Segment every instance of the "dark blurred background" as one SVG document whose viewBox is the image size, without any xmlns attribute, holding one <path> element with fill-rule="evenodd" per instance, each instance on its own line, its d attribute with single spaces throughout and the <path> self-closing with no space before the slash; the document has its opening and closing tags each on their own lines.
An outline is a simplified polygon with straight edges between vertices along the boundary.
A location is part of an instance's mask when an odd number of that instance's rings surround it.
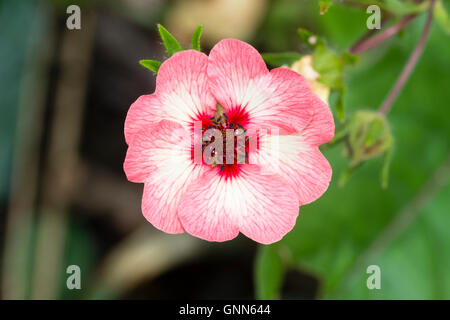
<svg viewBox="0 0 450 320">
<path fill-rule="evenodd" d="M 210 243 L 185 235 L 166 235 L 147 223 L 140 211 L 142 186 L 128 182 L 122 168 L 126 147 L 123 135 L 123 124 L 129 106 L 141 95 L 154 92 L 155 75 L 138 64 L 139 59 L 165 59 L 165 52 L 155 26 L 160 22 L 188 48 L 193 30 L 201 23 L 205 27 L 201 45 L 206 53 L 221 38 L 232 37 L 247 41 L 262 52 L 302 51 L 296 28 L 303 27 L 322 35 L 336 51 L 346 50 L 366 32 L 365 0 L 354 7 L 335 3 L 325 15 L 320 15 L 317 0 L 208 0 L 172 1 L 154 0 L 74 1 L 0 0 L 0 106 L 0 205 L 1 299 L 173 299 L 248 299 L 266 296 L 263 291 L 274 281 L 280 292 L 277 297 L 290 299 L 338 298 L 439 299 L 450 298 L 450 209 L 449 162 L 450 37 L 434 24 L 424 54 L 388 117 L 396 143 L 391 168 L 389 188 L 383 190 L 379 183 L 380 158 L 369 161 L 340 189 L 335 179 L 346 165 L 341 146 L 324 152 L 333 167 L 333 181 L 324 196 L 312 204 L 301 208 L 297 226 L 280 243 L 264 248 L 242 236 L 227 243 Z M 377 109 L 391 87 L 417 41 L 424 23 L 424 14 L 416 19 L 399 35 L 361 56 L 359 62 L 345 72 L 347 110 L 350 114 L 359 109 Z M 380 265 L 382 272 L 382 290 L 367 290 L 365 268 L 371 264 Z M 81 6 L 81 30 L 68 30 L 66 8 L 70 3 Z M 79 265 L 82 273 L 82 290 L 67 290 L 68 265 Z M 270 253 L 274 247 L 286 262 L 280 271 Z"/>
</svg>

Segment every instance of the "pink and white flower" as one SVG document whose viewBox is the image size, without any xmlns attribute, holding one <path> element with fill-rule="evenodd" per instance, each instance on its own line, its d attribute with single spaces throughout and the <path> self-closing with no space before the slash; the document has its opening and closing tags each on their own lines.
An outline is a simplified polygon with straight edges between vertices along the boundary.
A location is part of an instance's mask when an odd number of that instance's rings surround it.
<svg viewBox="0 0 450 320">
<path fill-rule="evenodd" d="M 132 104 L 125 122 L 125 138 L 129 147 L 124 164 L 125 173 L 130 181 L 144 184 L 142 210 L 145 218 L 157 228 L 168 233 L 187 233 L 209 241 L 225 241 L 235 238 L 240 232 L 257 242 L 268 244 L 279 240 L 294 227 L 300 206 L 314 201 L 326 191 L 330 182 L 332 171 L 328 162 L 318 149 L 319 145 L 327 142 L 334 136 L 334 122 L 329 107 L 311 91 L 306 80 L 294 71 L 284 68 L 277 68 L 269 71 L 257 50 L 245 43 L 234 39 L 226 39 L 219 42 L 211 51 L 209 56 L 194 50 L 187 50 L 175 54 L 162 64 L 157 76 L 155 93 L 141 96 Z M 234 128 L 238 125 L 249 132 L 256 132 L 263 129 L 270 132 L 259 137 L 255 148 L 248 150 L 253 161 L 240 164 L 209 165 L 204 162 L 196 162 L 193 155 L 196 145 L 194 124 L 200 122 L 204 129 L 212 126 L 211 119 L 215 114 L 217 102 L 222 106 L 227 116 L 227 122 L 220 128 Z M 277 152 L 268 146 L 277 141 Z"/>
</svg>

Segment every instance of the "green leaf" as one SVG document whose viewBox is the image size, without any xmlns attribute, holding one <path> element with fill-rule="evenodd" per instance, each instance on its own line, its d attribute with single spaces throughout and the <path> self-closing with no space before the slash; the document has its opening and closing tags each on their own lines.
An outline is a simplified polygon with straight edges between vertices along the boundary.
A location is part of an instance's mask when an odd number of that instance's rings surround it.
<svg viewBox="0 0 450 320">
<path fill-rule="evenodd" d="M 331 88 L 341 88 L 343 85 L 342 73 L 343 67 L 343 61 L 340 56 L 335 53 L 323 45 L 316 46 L 313 56 L 313 67 L 320 75 L 319 81 L 327 86 Z"/>
<path fill-rule="evenodd" d="M 156 74 L 157 74 L 160 67 L 162 63 L 162 62 L 154 60 L 140 60 L 139 63 L 146 68 L 150 70 Z"/>
<path fill-rule="evenodd" d="M 202 34 L 203 29 L 203 25 L 199 25 L 194 32 L 192 38 L 192 49 L 199 51 L 201 51 L 200 39 Z"/>
<path fill-rule="evenodd" d="M 283 264 L 279 252 L 277 244 L 273 245 L 260 247 L 256 258 L 255 269 L 255 283 L 257 299 L 279 299 L 284 272 Z"/>
<path fill-rule="evenodd" d="M 301 54 L 300 54 L 296 52 L 286 52 L 282 53 L 263 53 L 262 56 L 265 62 L 269 65 L 275 67 L 279 67 L 285 65 L 291 66 L 293 63 L 301 58 Z"/>
<path fill-rule="evenodd" d="M 434 10 L 435 19 L 440 27 L 448 34 L 450 34 L 450 18 L 449 14 L 446 10 L 446 9 L 443 5 L 442 1 L 440 1 L 436 3 Z"/>
<path fill-rule="evenodd" d="M 168 32 L 161 24 L 158 24 L 158 30 L 161 38 L 166 49 L 166 51 L 170 58 L 174 53 L 184 50 L 183 49 L 179 43 L 173 36 L 173 35 Z"/>
<path fill-rule="evenodd" d="M 321 0 L 319 1 L 320 13 L 321 15 L 325 14 L 328 10 L 331 5 L 332 5 L 332 0 Z"/>
</svg>

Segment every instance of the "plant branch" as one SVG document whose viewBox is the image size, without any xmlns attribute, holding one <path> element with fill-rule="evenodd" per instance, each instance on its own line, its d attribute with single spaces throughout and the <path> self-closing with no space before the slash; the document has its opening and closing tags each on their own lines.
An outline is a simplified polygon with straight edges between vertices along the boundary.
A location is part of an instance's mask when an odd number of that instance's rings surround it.
<svg viewBox="0 0 450 320">
<path fill-rule="evenodd" d="M 425 46 L 428 37 L 432 22 L 433 16 L 433 11 L 436 0 L 431 0 L 427 18 L 425 25 L 419 40 L 403 70 L 389 94 L 379 109 L 380 114 L 386 114 L 391 108 L 395 100 L 403 88 L 415 66 Z"/>
<path fill-rule="evenodd" d="M 354 44 L 350 50 L 350 53 L 355 54 L 360 54 L 378 45 L 396 34 L 408 25 L 418 14 L 412 14 L 403 18 L 401 21 L 382 32 L 368 39 L 365 36 Z"/>
</svg>

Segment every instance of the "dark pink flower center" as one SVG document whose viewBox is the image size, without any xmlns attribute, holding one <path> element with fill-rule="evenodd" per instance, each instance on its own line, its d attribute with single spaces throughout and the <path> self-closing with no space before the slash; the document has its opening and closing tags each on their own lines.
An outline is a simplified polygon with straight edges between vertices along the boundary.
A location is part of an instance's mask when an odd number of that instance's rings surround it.
<svg viewBox="0 0 450 320">
<path fill-rule="evenodd" d="M 248 163 L 248 157 L 250 137 L 246 135 L 247 131 L 245 127 L 248 121 L 248 116 L 239 108 L 230 111 L 227 115 L 222 106 L 217 103 L 215 115 L 212 118 L 202 117 L 202 149 L 203 163 L 212 167 L 218 167 L 221 173 L 227 176 L 232 176 L 238 173 L 240 165 Z M 217 148 L 220 143 L 221 147 Z"/>
</svg>

